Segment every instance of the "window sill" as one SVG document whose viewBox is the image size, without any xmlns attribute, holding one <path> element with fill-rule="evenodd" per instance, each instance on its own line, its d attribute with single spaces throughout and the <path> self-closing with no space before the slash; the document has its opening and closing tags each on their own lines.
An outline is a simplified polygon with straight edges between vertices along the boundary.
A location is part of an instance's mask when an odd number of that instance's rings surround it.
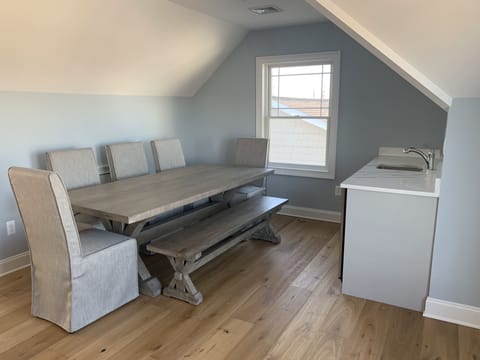
<svg viewBox="0 0 480 360">
<path fill-rule="evenodd" d="M 330 172 L 317 170 L 306 170 L 292 169 L 278 168 L 270 166 L 268 167 L 275 170 L 274 175 L 280 175 L 300 177 L 315 178 L 324 179 L 328 179 L 332 180 L 335 179 L 335 174 Z"/>
</svg>

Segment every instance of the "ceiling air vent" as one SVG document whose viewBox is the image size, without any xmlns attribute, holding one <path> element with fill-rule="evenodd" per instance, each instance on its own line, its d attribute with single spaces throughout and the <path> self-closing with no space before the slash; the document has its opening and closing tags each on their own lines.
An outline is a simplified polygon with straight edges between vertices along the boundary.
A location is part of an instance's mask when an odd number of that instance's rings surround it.
<svg viewBox="0 0 480 360">
<path fill-rule="evenodd" d="M 268 14 L 281 12 L 283 10 L 275 6 L 269 5 L 268 6 L 256 7 L 249 8 L 249 10 L 253 13 L 257 15 L 263 15 Z"/>
</svg>

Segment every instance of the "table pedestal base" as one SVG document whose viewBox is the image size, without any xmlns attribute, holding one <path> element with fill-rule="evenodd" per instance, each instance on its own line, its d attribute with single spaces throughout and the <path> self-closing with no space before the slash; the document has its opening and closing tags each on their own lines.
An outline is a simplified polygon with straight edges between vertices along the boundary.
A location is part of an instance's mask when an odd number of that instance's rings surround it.
<svg viewBox="0 0 480 360">
<path fill-rule="evenodd" d="M 161 293 L 161 284 L 158 278 L 152 276 L 152 277 L 146 280 L 139 279 L 139 290 L 142 295 L 145 295 L 151 297 L 156 297 L 160 295 Z"/>
<path fill-rule="evenodd" d="M 270 221 L 268 221 L 266 225 L 259 230 L 253 234 L 252 233 L 251 239 L 262 240 L 274 243 L 275 244 L 279 244 L 281 241 L 281 236 L 276 233 L 271 226 Z"/>
<path fill-rule="evenodd" d="M 159 279 L 151 275 L 141 257 L 138 254 L 138 264 L 139 290 L 142 295 L 153 297 L 160 296 L 162 287 Z"/>
</svg>

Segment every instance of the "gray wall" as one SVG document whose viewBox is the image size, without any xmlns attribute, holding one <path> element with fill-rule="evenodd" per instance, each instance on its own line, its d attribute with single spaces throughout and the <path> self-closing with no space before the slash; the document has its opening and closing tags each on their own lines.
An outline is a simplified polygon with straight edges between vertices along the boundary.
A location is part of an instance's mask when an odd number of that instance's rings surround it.
<svg viewBox="0 0 480 360">
<path fill-rule="evenodd" d="M 445 144 L 445 154 L 443 166 L 436 232 L 434 247 L 431 277 L 430 292 L 431 297 L 473 306 L 480 307 L 480 259 L 480 188 L 478 184 L 480 177 L 480 170 L 478 164 L 478 159 L 480 152 L 479 136 L 480 132 L 480 97 L 470 99 L 455 99 L 449 112 Z"/>
<path fill-rule="evenodd" d="M 255 136 L 255 57 L 324 51 L 341 50 L 341 80 L 336 172 L 336 180 L 328 180 L 283 176 L 273 176 L 268 183 L 269 193 L 290 198 L 290 205 L 332 210 L 339 209 L 339 201 L 334 195 L 334 187 L 375 156 L 380 145 L 401 146 L 426 144 L 442 148 L 447 114 L 331 23 L 321 23 L 308 25 L 251 32 L 193 99 L 193 116 L 183 124 L 180 133 L 184 144 L 187 160 L 191 162 L 231 162 L 233 155 L 233 138 L 245 136 Z"/>
<path fill-rule="evenodd" d="M 103 145 L 113 142 L 136 140 L 148 140 L 158 137 L 174 136 L 178 131 L 176 124 L 188 109 L 188 99 L 176 98 L 76 95 L 21 93 L 0 93 L 0 117 L 2 128 L 0 147 L 1 154 L 0 161 L 0 260 L 27 250 L 27 246 L 8 180 L 7 169 L 11 166 L 44 167 L 44 153 L 48 150 L 75 147 L 95 147 L 99 164 L 106 164 Z M 17 221 L 17 234 L 7 237 L 6 233 L 5 222 L 12 219 Z M 151 171 L 155 171 L 152 164 Z"/>
</svg>

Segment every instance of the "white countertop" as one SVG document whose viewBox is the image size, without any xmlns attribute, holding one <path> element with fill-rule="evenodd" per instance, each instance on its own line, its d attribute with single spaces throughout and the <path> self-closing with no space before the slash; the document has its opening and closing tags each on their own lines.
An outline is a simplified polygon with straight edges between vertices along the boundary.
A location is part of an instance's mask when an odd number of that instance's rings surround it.
<svg viewBox="0 0 480 360">
<path fill-rule="evenodd" d="M 393 193 L 420 196 L 435 197 L 439 197 L 441 169 L 441 161 L 435 161 L 436 170 L 425 170 L 425 162 L 420 157 L 404 156 L 378 156 L 363 167 L 351 176 L 341 183 L 341 188 Z M 378 164 L 397 165 L 405 165 L 423 167 L 424 169 L 422 172 L 399 170 L 376 169 Z"/>
</svg>

